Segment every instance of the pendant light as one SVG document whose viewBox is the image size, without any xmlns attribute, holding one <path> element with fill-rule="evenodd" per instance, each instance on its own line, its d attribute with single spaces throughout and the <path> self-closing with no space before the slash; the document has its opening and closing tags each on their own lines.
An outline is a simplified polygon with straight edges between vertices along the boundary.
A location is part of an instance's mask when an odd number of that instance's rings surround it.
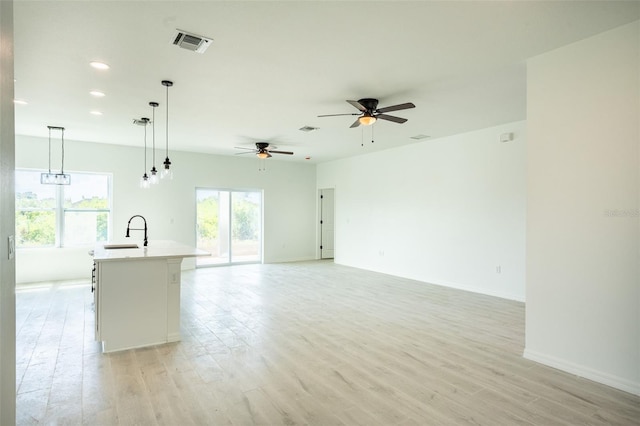
<svg viewBox="0 0 640 426">
<path fill-rule="evenodd" d="M 64 173 L 64 132 L 65 128 L 56 126 L 47 126 L 49 130 L 49 143 L 48 141 L 49 149 L 49 163 L 48 173 L 41 173 L 41 184 L 69 185 L 70 185 L 70 175 Z M 60 173 L 51 173 L 51 130 L 61 130 L 61 168 Z"/>
<path fill-rule="evenodd" d="M 170 168 L 171 164 L 168 154 L 168 146 L 169 142 L 168 131 L 169 109 L 168 95 L 169 89 L 173 84 L 173 82 L 168 80 L 162 80 L 162 85 L 166 87 L 166 123 L 165 121 L 166 129 L 166 158 L 164 162 L 164 168 L 161 174 L 161 178 L 166 179 L 173 179 L 173 172 Z"/>
<path fill-rule="evenodd" d="M 155 166 L 155 155 L 156 151 L 155 142 L 155 108 L 160 105 L 156 102 L 149 102 L 149 104 L 152 108 L 152 121 L 151 119 L 152 127 L 152 167 L 150 171 L 150 177 L 149 179 L 151 184 L 157 184 L 159 181 L 159 176 L 157 170 Z"/>
<path fill-rule="evenodd" d="M 147 168 L 147 161 L 146 163 L 147 155 L 147 126 L 149 119 L 144 117 L 140 120 L 144 128 L 144 173 L 140 181 L 140 187 L 144 189 L 149 188 L 150 184 L 149 178 L 146 172 Z"/>
</svg>

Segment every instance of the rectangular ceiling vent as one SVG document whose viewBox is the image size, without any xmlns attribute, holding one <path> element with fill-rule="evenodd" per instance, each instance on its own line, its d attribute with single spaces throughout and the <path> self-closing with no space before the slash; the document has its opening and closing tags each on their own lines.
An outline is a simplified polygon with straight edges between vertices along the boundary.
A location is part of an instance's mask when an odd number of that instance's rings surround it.
<svg viewBox="0 0 640 426">
<path fill-rule="evenodd" d="M 173 44 L 184 49 L 185 49 L 199 53 L 203 53 L 208 47 L 212 41 L 211 39 L 191 33 L 181 30 L 177 29 L 175 34 L 173 38 Z"/>
</svg>

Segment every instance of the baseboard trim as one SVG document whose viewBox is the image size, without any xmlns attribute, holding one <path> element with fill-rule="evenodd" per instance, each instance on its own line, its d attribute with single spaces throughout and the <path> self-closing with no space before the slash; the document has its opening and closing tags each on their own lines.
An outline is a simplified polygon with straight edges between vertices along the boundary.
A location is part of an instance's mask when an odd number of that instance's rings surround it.
<svg viewBox="0 0 640 426">
<path fill-rule="evenodd" d="M 455 289 L 499 298 L 509 300 L 525 303 L 525 299 L 523 296 L 511 293 L 508 293 L 499 291 L 495 291 L 491 289 L 482 287 L 477 287 L 457 284 L 457 283 L 438 281 L 428 281 L 428 283 L 441 286 Z"/>
<path fill-rule="evenodd" d="M 295 258 L 283 258 L 277 259 L 279 258 L 271 259 L 265 259 L 264 262 L 265 264 L 274 263 L 288 263 L 301 262 L 318 260 L 314 258 L 316 257 L 299 257 Z"/>
<path fill-rule="evenodd" d="M 623 378 L 606 373 L 581 365 L 525 348 L 523 356 L 527 359 L 579 376 L 635 395 L 640 396 L 640 383 L 631 381 Z"/>
</svg>

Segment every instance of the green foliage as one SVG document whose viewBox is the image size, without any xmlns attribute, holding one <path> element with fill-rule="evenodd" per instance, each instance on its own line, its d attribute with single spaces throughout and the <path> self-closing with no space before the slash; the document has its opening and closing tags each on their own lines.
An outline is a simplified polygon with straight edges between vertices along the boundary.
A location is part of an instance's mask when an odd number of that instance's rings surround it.
<svg viewBox="0 0 640 426">
<path fill-rule="evenodd" d="M 98 213 L 96 219 L 96 225 L 97 229 L 96 238 L 97 241 L 107 241 L 108 235 L 108 213 Z"/>
<path fill-rule="evenodd" d="M 233 205 L 233 225 L 232 236 L 234 240 L 239 240 L 243 241 L 250 240 L 258 240 L 259 220 L 259 211 L 256 205 L 246 200 L 236 200 Z"/>
<path fill-rule="evenodd" d="M 65 208 L 80 209 L 89 209 L 87 210 L 96 209 L 108 209 L 108 199 L 103 197 L 94 196 L 91 198 L 83 198 L 82 200 L 78 201 L 72 203 L 71 200 L 67 199 L 65 201 Z"/>
<path fill-rule="evenodd" d="M 218 225 L 219 203 L 217 198 L 213 197 L 208 197 L 197 202 L 197 234 L 199 239 L 208 240 L 212 240 L 218 238 Z"/>
<path fill-rule="evenodd" d="M 52 211 L 16 211 L 16 231 L 17 239 L 16 244 L 20 247 L 53 246 L 55 243 L 55 213 Z"/>
<path fill-rule="evenodd" d="M 38 195 L 32 192 L 25 192 L 23 193 L 16 193 L 16 209 L 29 209 L 33 208 L 40 209 L 55 209 L 55 197 L 40 199 L 38 199 Z"/>
<path fill-rule="evenodd" d="M 16 243 L 18 247 L 33 247 L 54 246 L 56 238 L 55 198 L 38 199 L 38 194 L 31 192 L 16 193 L 16 231 L 17 239 Z M 65 209 L 85 210 L 108 209 L 108 198 L 94 196 L 90 198 L 86 198 L 72 203 L 69 199 L 65 200 Z M 107 241 L 109 212 L 86 213 L 96 215 L 96 229 L 97 241 Z"/>
<path fill-rule="evenodd" d="M 258 206 L 250 201 L 242 199 L 238 199 L 233 201 L 232 215 L 232 238 L 235 240 L 240 240 L 244 241 L 249 240 L 253 241 L 259 239 L 260 214 Z M 199 240 L 210 241 L 217 239 L 219 236 L 219 201 L 217 197 L 208 197 L 197 201 L 197 234 Z"/>
</svg>

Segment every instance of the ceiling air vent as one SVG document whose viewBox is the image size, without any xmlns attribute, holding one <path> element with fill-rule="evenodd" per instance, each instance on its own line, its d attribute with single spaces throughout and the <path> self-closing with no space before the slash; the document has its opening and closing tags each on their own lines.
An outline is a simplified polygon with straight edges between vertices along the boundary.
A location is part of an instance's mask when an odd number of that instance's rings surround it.
<svg viewBox="0 0 640 426">
<path fill-rule="evenodd" d="M 177 29 L 175 34 L 173 38 L 173 44 L 184 49 L 185 49 L 199 53 L 203 53 L 208 47 L 212 41 L 211 39 L 191 33 L 181 30 Z"/>
</svg>

